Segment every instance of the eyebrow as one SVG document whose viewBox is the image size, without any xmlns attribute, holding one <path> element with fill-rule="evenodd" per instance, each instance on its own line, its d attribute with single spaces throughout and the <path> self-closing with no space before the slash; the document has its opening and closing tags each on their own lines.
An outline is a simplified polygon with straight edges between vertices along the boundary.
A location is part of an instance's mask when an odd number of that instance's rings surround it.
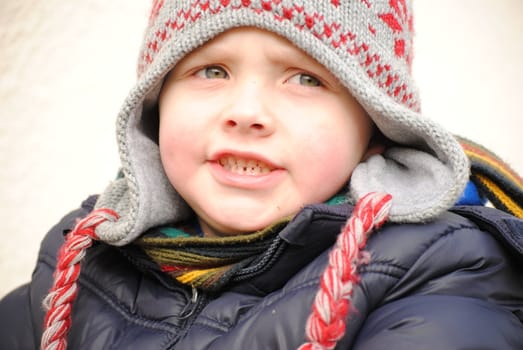
<svg viewBox="0 0 523 350">
<path fill-rule="evenodd" d="M 301 49 L 290 42 L 287 42 L 284 37 L 280 38 L 285 41 L 288 45 L 283 44 L 278 44 L 276 49 L 272 50 L 268 53 L 268 57 L 271 61 L 280 62 L 288 61 L 290 57 L 297 56 L 296 61 L 301 61 L 305 60 L 314 62 L 320 65 L 315 59 Z M 226 43 L 220 42 L 209 42 L 208 45 L 203 46 L 192 52 L 204 55 L 207 58 L 213 58 L 216 56 L 228 56 L 235 51 L 231 50 Z"/>
<path fill-rule="evenodd" d="M 312 73 L 328 75 L 334 84 L 339 85 L 339 82 L 329 70 L 307 53 L 281 36 L 282 41 L 275 45 L 275 48 L 266 53 L 269 60 L 277 64 L 290 64 L 299 67 L 305 66 L 304 69 L 310 69 Z M 216 61 L 217 64 L 222 60 L 228 60 L 232 57 L 235 57 L 235 51 L 229 47 L 228 42 L 218 41 L 212 41 L 198 48 L 191 52 L 186 58 L 190 58 L 190 62 L 197 65 L 202 62 Z M 185 62 L 182 61 L 177 64 L 178 68 L 185 66 Z M 321 72 L 317 71 L 321 69 Z"/>
</svg>

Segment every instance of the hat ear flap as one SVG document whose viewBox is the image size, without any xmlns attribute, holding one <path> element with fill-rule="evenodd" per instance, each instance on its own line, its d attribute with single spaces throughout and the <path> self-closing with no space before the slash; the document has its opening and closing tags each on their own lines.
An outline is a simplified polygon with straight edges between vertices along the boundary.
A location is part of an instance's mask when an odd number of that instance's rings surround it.
<svg viewBox="0 0 523 350">
<path fill-rule="evenodd" d="M 429 220 L 448 208 L 448 201 L 454 198 L 459 198 L 462 188 L 456 188 L 453 171 L 440 160 L 427 152 L 397 146 L 389 148 L 381 154 L 374 154 L 355 168 L 352 174 L 349 187 L 351 196 L 355 201 L 370 192 L 388 192 L 394 197 L 394 204 L 390 212 L 390 220 L 396 222 L 420 222 Z"/>
</svg>

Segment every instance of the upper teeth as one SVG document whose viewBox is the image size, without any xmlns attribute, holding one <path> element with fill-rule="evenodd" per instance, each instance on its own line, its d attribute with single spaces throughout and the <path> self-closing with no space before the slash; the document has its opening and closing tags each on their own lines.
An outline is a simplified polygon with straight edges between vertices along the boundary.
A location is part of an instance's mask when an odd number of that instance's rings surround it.
<svg viewBox="0 0 523 350">
<path fill-rule="evenodd" d="M 227 156 L 219 159 L 219 164 L 223 166 L 227 170 L 234 173 L 242 175 L 255 175 L 266 174 L 270 172 L 269 166 L 262 162 L 257 160 L 252 160 L 237 158 L 231 156 Z"/>
</svg>

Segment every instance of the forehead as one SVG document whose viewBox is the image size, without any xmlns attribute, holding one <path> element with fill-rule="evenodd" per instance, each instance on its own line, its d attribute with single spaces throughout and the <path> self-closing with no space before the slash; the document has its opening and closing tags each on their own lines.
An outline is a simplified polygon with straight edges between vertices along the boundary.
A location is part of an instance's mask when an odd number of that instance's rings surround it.
<svg viewBox="0 0 523 350">
<path fill-rule="evenodd" d="M 297 47 L 287 39 L 277 34 L 266 30 L 253 27 L 242 27 L 230 29 L 218 35 L 190 53 L 188 56 L 208 54 L 212 53 L 213 55 L 226 54 L 232 54 L 238 52 L 237 47 L 248 48 L 262 47 L 265 54 L 273 56 L 286 57 L 298 57 L 302 59 L 313 60 L 309 55 Z"/>
</svg>

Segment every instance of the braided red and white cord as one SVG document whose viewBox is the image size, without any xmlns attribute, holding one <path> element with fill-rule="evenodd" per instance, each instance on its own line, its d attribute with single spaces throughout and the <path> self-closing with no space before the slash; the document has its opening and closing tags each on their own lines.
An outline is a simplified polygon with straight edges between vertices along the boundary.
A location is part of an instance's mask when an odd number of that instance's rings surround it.
<svg viewBox="0 0 523 350">
<path fill-rule="evenodd" d="M 300 346 L 298 350 L 318 350 L 333 349 L 345 333 L 345 324 L 351 305 L 351 297 L 353 290 L 359 279 L 357 272 L 358 265 L 368 262 L 369 258 L 362 250 L 366 244 L 367 236 L 375 229 L 381 226 L 387 220 L 392 198 L 389 194 L 369 193 L 358 201 L 351 216 L 339 235 L 336 244 L 329 254 L 329 263 L 321 277 L 319 290 L 316 295 L 306 327 L 306 336 L 308 341 Z"/>
<path fill-rule="evenodd" d="M 77 223 L 75 227 L 66 237 L 65 242 L 58 253 L 56 268 L 54 274 L 54 283 L 49 293 L 44 300 L 43 304 L 47 311 L 44 323 L 44 330 L 41 342 L 41 350 L 65 350 L 67 333 L 71 324 L 71 314 L 72 306 L 77 294 L 77 282 L 80 272 L 80 263 L 85 256 L 87 249 L 93 244 L 93 240 L 98 240 L 95 230 L 98 225 L 106 221 L 114 221 L 118 219 L 118 215 L 114 211 L 107 209 L 98 209 L 89 214 L 88 216 Z"/>
</svg>

